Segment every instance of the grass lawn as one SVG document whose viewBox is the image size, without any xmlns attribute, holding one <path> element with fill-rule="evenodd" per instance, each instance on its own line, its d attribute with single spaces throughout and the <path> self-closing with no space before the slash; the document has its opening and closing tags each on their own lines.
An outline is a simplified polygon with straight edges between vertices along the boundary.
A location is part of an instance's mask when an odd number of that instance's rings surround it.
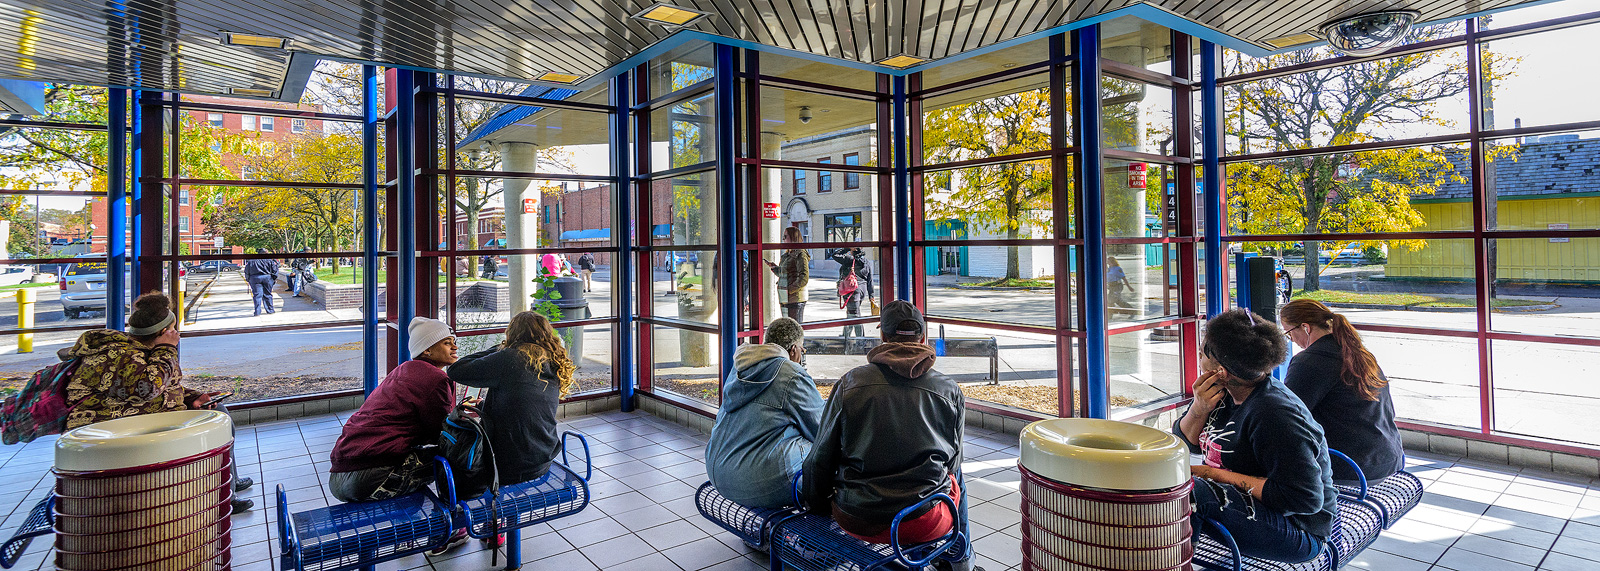
<svg viewBox="0 0 1600 571">
<path fill-rule="evenodd" d="M 999 278 L 994 280 L 972 284 L 961 284 L 970 287 L 1054 287 L 1055 284 L 1053 278 L 1047 279 Z"/>
<path fill-rule="evenodd" d="M 54 282 L 49 282 L 47 283 L 24 283 L 4 286 L 0 286 L 0 291 L 14 290 L 28 288 L 51 287 L 56 287 L 58 284 Z"/>
<path fill-rule="evenodd" d="M 1352 303 L 1405 306 L 1450 308 L 1475 308 L 1476 302 L 1471 298 L 1442 297 L 1423 294 L 1387 293 L 1368 293 L 1322 290 L 1308 292 L 1298 289 L 1291 297 L 1298 299 L 1303 298 L 1329 303 Z M 1495 308 L 1526 307 L 1546 304 L 1542 301 L 1496 298 L 1491 305 Z"/>
<path fill-rule="evenodd" d="M 341 266 L 337 275 L 333 274 L 332 268 L 321 268 L 314 271 L 318 280 L 331 284 L 350 285 L 361 283 L 363 272 L 361 268 L 345 266 Z M 378 283 L 383 284 L 387 278 L 386 271 L 378 271 L 377 276 Z M 469 279 L 462 278 L 457 280 L 458 284 L 463 283 L 489 280 Z M 438 278 L 438 283 L 445 284 L 448 277 L 441 274 Z"/>
</svg>

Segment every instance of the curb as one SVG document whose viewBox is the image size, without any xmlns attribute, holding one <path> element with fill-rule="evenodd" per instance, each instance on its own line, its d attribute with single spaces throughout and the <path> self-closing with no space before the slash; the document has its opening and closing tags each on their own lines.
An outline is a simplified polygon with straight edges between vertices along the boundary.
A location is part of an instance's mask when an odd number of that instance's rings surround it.
<svg viewBox="0 0 1600 571">
<path fill-rule="evenodd" d="M 1476 307 L 1423 307 L 1407 305 L 1374 304 L 1360 303 L 1324 303 L 1331 308 L 1370 309 L 1429 312 L 1446 313 L 1471 313 L 1476 311 Z M 1499 308 L 1492 310 L 1496 312 L 1528 313 L 1552 310 L 1560 306 L 1553 304 L 1546 304 L 1508 308 Z"/>
<path fill-rule="evenodd" d="M 969 286 L 960 284 L 956 284 L 948 287 L 955 289 L 977 291 L 1053 291 L 1056 287 L 1009 287 L 987 286 Z"/>
</svg>

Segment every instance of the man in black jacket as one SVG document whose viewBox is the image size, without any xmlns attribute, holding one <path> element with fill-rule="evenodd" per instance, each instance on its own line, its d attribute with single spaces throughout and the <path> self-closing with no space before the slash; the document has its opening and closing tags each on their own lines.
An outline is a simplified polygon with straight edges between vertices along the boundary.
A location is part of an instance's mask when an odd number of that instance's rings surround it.
<svg viewBox="0 0 1600 571">
<path fill-rule="evenodd" d="M 823 411 L 818 437 L 803 467 L 802 500 L 816 513 L 830 513 L 845 531 L 865 541 L 887 543 L 891 521 L 898 512 L 934 494 L 947 493 L 959 503 L 959 490 L 954 481 L 960 463 L 965 401 L 955 381 L 931 369 L 936 359 L 933 349 L 925 343 L 926 325 L 920 310 L 908 302 L 895 299 L 884 306 L 880 323 L 883 343 L 868 353 L 869 364 L 851 370 L 837 383 Z M 901 521 L 900 540 L 905 545 L 937 539 L 952 529 L 955 515 L 944 504 L 936 502 Z"/>
<path fill-rule="evenodd" d="M 246 261 L 243 267 L 243 274 L 250 288 L 254 305 L 254 316 L 258 316 L 264 311 L 270 314 L 275 312 L 271 293 L 272 287 L 276 280 L 279 264 L 276 260 L 268 259 L 252 259 Z"/>
</svg>

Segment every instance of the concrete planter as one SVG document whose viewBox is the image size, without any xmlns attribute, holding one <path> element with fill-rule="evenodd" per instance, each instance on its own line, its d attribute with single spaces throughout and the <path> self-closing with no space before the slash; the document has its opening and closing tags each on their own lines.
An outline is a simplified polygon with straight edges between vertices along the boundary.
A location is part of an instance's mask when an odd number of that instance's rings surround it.
<svg viewBox="0 0 1600 571">
<path fill-rule="evenodd" d="M 509 286 L 504 282 L 473 282 L 469 284 L 459 284 L 457 289 L 456 304 L 458 308 L 474 308 L 485 311 L 504 311 L 510 309 Z M 317 281 L 307 285 L 303 292 L 326 310 L 360 308 L 362 301 L 362 284 L 331 284 L 325 281 Z M 380 285 L 377 289 L 380 307 L 384 304 L 386 286 Z M 443 299 L 447 294 L 447 287 L 442 284 L 439 288 L 439 296 Z"/>
</svg>

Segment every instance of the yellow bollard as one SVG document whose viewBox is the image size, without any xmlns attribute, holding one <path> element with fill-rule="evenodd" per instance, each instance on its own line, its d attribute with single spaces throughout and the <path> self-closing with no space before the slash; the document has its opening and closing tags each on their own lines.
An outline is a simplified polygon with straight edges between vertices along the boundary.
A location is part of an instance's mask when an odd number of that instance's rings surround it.
<svg viewBox="0 0 1600 571">
<path fill-rule="evenodd" d="M 19 328 L 30 329 L 35 326 L 34 309 L 37 293 L 34 288 L 19 288 L 16 292 L 16 297 L 18 308 L 18 322 Z M 33 353 L 33 333 L 18 333 L 18 353 Z"/>
<path fill-rule="evenodd" d="M 177 303 L 178 307 L 177 316 L 177 323 L 179 330 L 185 322 L 185 311 L 184 300 L 186 292 L 181 288 L 177 293 Z"/>
</svg>

